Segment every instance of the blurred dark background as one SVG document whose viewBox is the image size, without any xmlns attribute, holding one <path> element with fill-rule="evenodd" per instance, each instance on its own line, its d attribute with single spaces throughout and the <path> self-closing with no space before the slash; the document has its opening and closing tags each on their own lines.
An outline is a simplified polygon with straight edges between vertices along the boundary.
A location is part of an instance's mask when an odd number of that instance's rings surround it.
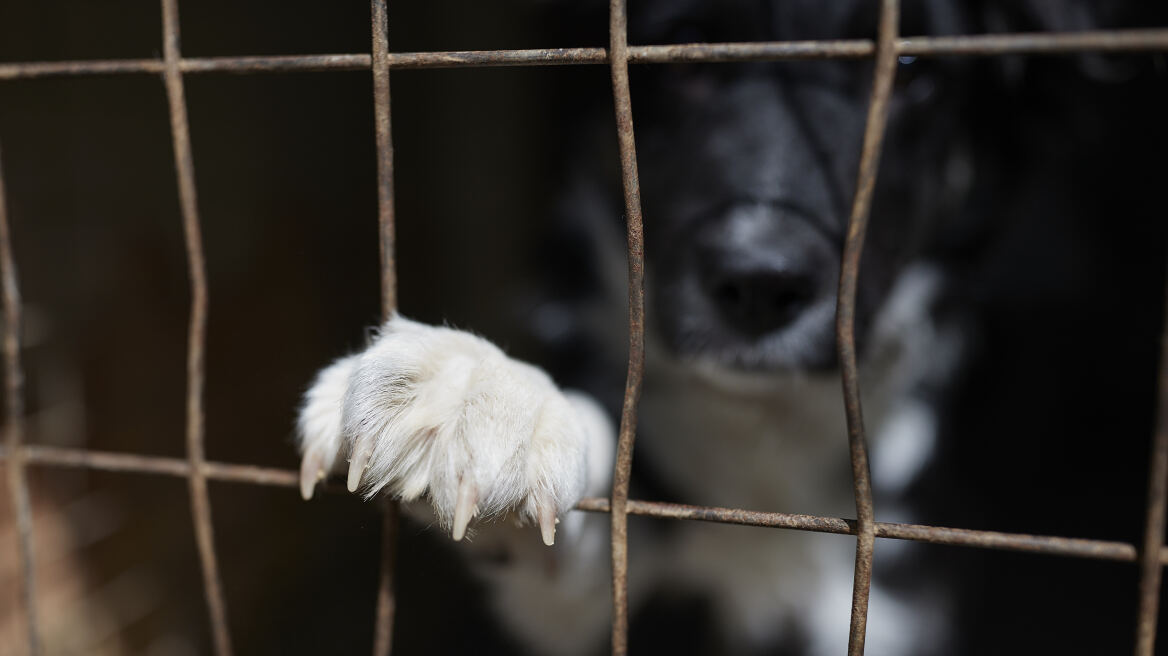
<svg viewBox="0 0 1168 656">
<path fill-rule="evenodd" d="M 980 201 L 1006 236 L 992 256 L 966 254 L 980 351 L 950 402 L 941 461 L 919 486 L 923 523 L 1139 542 L 1148 448 L 1152 427 L 1164 265 L 1165 59 L 1141 55 L 1134 75 L 1104 83 L 1085 75 L 1074 58 L 1037 59 L 1011 93 L 981 100 L 1018 146 L 1003 164 L 1021 184 Z M 25 303 L 30 442 L 182 457 L 188 287 L 164 91 L 158 77 L 146 74 L 0 82 L 0 149 Z M 379 316 L 371 78 L 368 72 L 251 75 L 204 74 L 185 77 L 210 286 L 207 380 L 207 458 L 293 469 L 292 420 L 303 385 L 328 359 L 360 346 Z M 558 185 L 576 98 L 607 103 L 611 92 L 604 66 L 394 72 L 392 76 L 401 308 L 415 318 L 473 328 L 521 357 L 540 357 L 528 330 L 535 264 Z M 209 631 L 183 479 L 33 467 L 42 629 L 49 654 L 208 654 Z M 376 506 L 328 493 L 305 505 L 292 490 L 211 483 L 216 536 L 236 653 L 366 653 L 371 643 L 380 519 Z M 924 546 L 919 567 L 957 589 L 964 653 L 1126 653 L 1132 642 L 1137 571 L 1133 565 Z M 368 52 L 369 8 L 360 3 L 182 2 L 182 49 L 185 56 Z M 138 0 L 0 3 L 0 62 L 160 56 L 160 7 Z M 513 651 L 477 609 L 478 594 L 443 541 L 416 524 L 404 525 L 399 560 L 398 653 L 467 653 L 488 642 Z M 540 2 L 390 2 L 390 46 L 399 51 L 603 45 L 604 14 L 589 14 L 574 43 L 546 25 Z M 18 635 L 15 544 L 6 487 L 0 501 L 0 642 Z"/>
</svg>

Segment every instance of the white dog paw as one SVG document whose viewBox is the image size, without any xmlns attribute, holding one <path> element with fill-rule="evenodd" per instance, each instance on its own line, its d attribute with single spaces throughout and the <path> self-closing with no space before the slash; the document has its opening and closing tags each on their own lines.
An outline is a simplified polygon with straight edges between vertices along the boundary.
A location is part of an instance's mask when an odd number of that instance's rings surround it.
<svg viewBox="0 0 1168 656">
<path fill-rule="evenodd" d="M 364 352 L 338 360 L 320 373 L 305 396 L 299 419 L 302 495 L 310 499 L 316 482 L 326 475 L 342 455 L 349 455 L 348 490 L 361 488 L 367 499 L 383 489 L 406 502 L 427 495 L 441 525 L 461 540 L 471 519 L 513 513 L 540 526 L 545 544 L 553 543 L 557 515 L 569 510 L 584 494 L 588 467 L 589 432 L 603 431 L 607 421 L 591 399 L 562 393 L 542 370 L 509 358 L 488 341 L 462 331 L 425 325 L 395 316 L 383 326 L 377 338 Z"/>
</svg>

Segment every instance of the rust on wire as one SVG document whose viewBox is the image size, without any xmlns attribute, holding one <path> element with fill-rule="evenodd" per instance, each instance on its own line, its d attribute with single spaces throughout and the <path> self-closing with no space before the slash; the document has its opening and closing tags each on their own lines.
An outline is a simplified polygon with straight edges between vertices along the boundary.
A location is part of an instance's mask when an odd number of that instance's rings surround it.
<svg viewBox="0 0 1168 656">
<path fill-rule="evenodd" d="M 1134 562 L 1138 560 L 1136 546 L 1125 542 L 1035 535 L 908 524 L 875 522 L 875 537 L 963 547 L 1024 552 L 1107 561 Z M 628 514 L 664 519 L 702 521 L 846 535 L 855 535 L 856 520 L 843 518 L 666 503 L 630 499 L 627 503 Z M 22 449 L 26 466 L 72 467 L 103 471 L 162 475 L 182 478 L 190 475 L 191 465 L 187 459 L 39 445 L 27 445 Z M 294 470 L 208 461 L 203 464 L 206 478 L 224 482 L 287 488 L 293 490 L 298 489 L 298 472 Z M 610 499 L 591 497 L 580 500 L 575 509 L 587 512 L 610 512 Z M 336 477 L 324 481 L 321 488 L 326 492 L 347 493 L 343 478 Z M 1159 564 L 1168 566 L 1168 546 L 1159 549 Z M 0 449 L 0 459 L 7 459 L 8 449 Z"/>
<path fill-rule="evenodd" d="M 372 69 L 377 160 L 379 245 L 383 320 L 388 319 L 397 310 L 397 288 L 395 258 L 395 233 L 392 130 L 391 130 L 388 27 L 386 0 L 371 0 L 372 49 L 370 61 Z M 382 526 L 378 593 L 375 613 L 374 656 L 387 656 L 391 653 L 394 616 L 396 606 L 394 583 L 399 515 L 398 502 L 388 496 L 381 498 L 382 510 Z"/>
<path fill-rule="evenodd" d="M 369 70 L 371 65 L 370 55 L 366 54 L 328 54 L 324 55 L 262 56 L 189 58 L 182 60 L 180 66 L 183 73 L 227 72 L 238 73 L 313 72 L 355 70 Z"/>
<path fill-rule="evenodd" d="M 205 353 L 208 297 L 205 260 L 198 214 L 195 178 L 184 89 L 180 64 L 179 22 L 177 0 L 162 0 L 164 60 L 166 65 L 163 75 L 168 101 L 181 213 L 191 284 L 191 304 L 188 340 L 186 418 L 186 444 L 190 470 L 187 476 L 190 490 L 193 520 L 215 650 L 217 656 L 230 656 L 231 650 L 225 604 L 216 558 L 210 504 L 204 467 L 204 436 L 205 430 L 203 396 L 205 377 Z"/>
<path fill-rule="evenodd" d="M 39 445 L 30 445 L 23 448 L 27 464 L 84 468 L 104 471 L 155 474 L 182 477 L 191 476 L 192 466 L 188 459 L 90 450 L 86 449 Z M 201 467 L 206 478 L 222 481 L 280 487 L 297 488 L 299 475 L 296 471 L 257 466 L 214 462 L 204 462 Z M 0 457 L 7 456 L 5 451 Z"/>
<path fill-rule="evenodd" d="M 628 70 L 627 18 L 624 0 L 610 0 L 610 57 L 614 104 L 626 214 L 628 247 L 629 355 L 626 383 L 612 483 L 611 532 L 613 596 L 612 653 L 617 656 L 627 654 L 628 614 L 628 560 L 627 505 L 638 405 L 645 362 L 644 331 L 644 260 L 643 227 Z"/>
<path fill-rule="evenodd" d="M 873 56 L 874 44 L 869 40 L 825 40 L 821 41 L 799 41 L 777 42 L 680 44 L 673 45 L 631 46 L 629 50 L 629 62 L 639 64 L 678 63 L 758 62 L 763 61 L 817 59 L 855 59 Z"/>
<path fill-rule="evenodd" d="M 385 0 L 372 0 L 372 60 L 375 64 L 372 69 L 375 113 L 375 132 L 377 155 L 378 204 L 382 305 L 383 318 L 387 319 L 397 310 L 397 286 L 394 256 L 395 250 L 394 236 L 395 220 L 394 214 L 393 153 L 390 106 L 390 93 L 388 35 L 388 26 Z"/>
<path fill-rule="evenodd" d="M 162 60 L 152 59 L 119 59 L 113 60 L 46 61 L 42 62 L 0 63 L 0 80 L 31 79 L 49 77 L 61 77 L 93 75 L 142 74 L 147 73 L 158 74 L 165 71 L 165 64 Z"/>
<path fill-rule="evenodd" d="M 483 51 L 418 52 L 414 53 L 394 53 L 389 56 L 389 64 L 390 68 L 413 69 L 495 67 L 500 66 L 538 66 L 584 64 L 608 64 L 607 54 L 603 48 L 555 48 L 549 49 Z"/>
<path fill-rule="evenodd" d="M 942 56 L 988 56 L 1008 54 L 1062 54 L 1080 52 L 1132 52 L 1168 49 L 1168 29 L 1123 29 L 1056 33 L 1031 33 L 901 38 L 895 42 L 897 54 L 925 57 Z M 872 40 L 841 40 L 628 46 L 628 63 L 636 64 L 767 61 L 832 58 L 855 59 L 873 57 L 877 48 Z M 388 68 L 417 69 L 610 64 L 604 48 L 551 48 L 538 49 L 388 53 Z M 264 73 L 369 70 L 373 63 L 370 54 L 350 53 L 346 54 L 260 56 L 224 56 L 179 59 L 179 68 L 182 73 Z M 166 62 L 158 59 L 123 59 L 44 62 L 0 63 L 0 80 L 83 75 L 156 74 L 166 71 Z"/>
<path fill-rule="evenodd" d="M 22 304 L 12 243 L 2 165 L 0 161 L 0 282 L 4 314 L 3 335 L 5 431 L 4 445 L 11 456 L 7 458 L 7 479 L 17 526 L 21 572 L 20 590 L 26 624 L 26 644 L 28 653 L 35 656 L 41 652 L 36 598 L 34 549 L 31 504 L 24 450 L 24 375 L 20 357 L 22 329 Z"/>
<path fill-rule="evenodd" d="M 398 528 L 400 519 L 399 502 L 389 497 L 383 497 L 382 502 L 381 557 L 379 567 L 378 590 L 376 606 L 374 644 L 374 656 L 384 656 L 391 653 L 396 603 L 394 582 L 395 578 L 396 554 L 398 539 Z"/>
<path fill-rule="evenodd" d="M 1161 586 L 1162 568 L 1158 558 L 1164 547 L 1165 520 L 1168 509 L 1168 299 L 1165 303 L 1165 321 L 1162 331 L 1158 386 L 1158 401 L 1156 429 L 1149 460 L 1148 497 L 1145 526 L 1145 534 L 1139 561 L 1141 570 L 1139 589 L 1139 607 L 1136 634 L 1135 656 L 1150 656 L 1154 653 Z"/>
<path fill-rule="evenodd" d="M 898 0 L 882 0 L 875 57 L 874 77 L 861 154 L 855 198 L 851 210 L 841 265 L 837 302 L 836 324 L 837 350 L 840 364 L 857 519 L 857 539 L 848 656 L 862 656 L 864 650 L 875 538 L 875 523 L 867 448 L 863 419 L 854 331 L 856 291 L 861 257 L 897 63 L 896 41 L 899 17 Z"/>
<path fill-rule="evenodd" d="M 925 543 L 1041 554 L 1108 561 L 1134 562 L 1138 559 L 1135 546 L 1123 542 L 1010 533 L 908 524 L 875 522 L 875 537 L 905 540 Z M 857 521 L 849 519 L 799 514 L 769 512 L 634 500 L 628 500 L 628 514 L 666 519 L 700 521 L 846 535 L 857 535 Z M 585 498 L 577 504 L 576 509 L 589 512 L 610 512 L 610 501 L 602 498 Z M 1168 565 L 1168 546 L 1159 551 L 1160 565 Z"/>
<path fill-rule="evenodd" d="M 1132 52 L 1168 49 L 1168 29 L 1156 28 L 1053 33 L 1028 33 L 933 37 L 911 37 L 898 40 L 896 45 L 897 55 L 926 56 L 988 56 L 1006 54 L 1064 54 L 1086 52 Z"/>
</svg>

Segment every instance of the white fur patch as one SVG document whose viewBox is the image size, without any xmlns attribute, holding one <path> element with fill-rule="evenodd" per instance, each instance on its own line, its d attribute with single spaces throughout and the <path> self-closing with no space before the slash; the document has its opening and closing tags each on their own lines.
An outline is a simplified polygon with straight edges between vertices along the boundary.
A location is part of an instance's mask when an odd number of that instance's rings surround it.
<svg viewBox="0 0 1168 656">
<path fill-rule="evenodd" d="M 455 525 L 460 508 L 470 516 L 491 516 L 513 511 L 534 522 L 568 511 L 584 494 L 590 473 L 605 482 L 611 456 L 612 428 L 594 402 L 582 395 L 565 396 L 543 371 L 511 359 L 489 342 L 466 332 L 425 325 L 397 316 L 389 320 L 365 352 L 340 359 L 321 372 L 306 395 L 299 422 L 303 493 L 310 497 L 314 481 L 332 468 L 340 454 L 350 455 L 350 489 L 360 483 L 367 499 L 384 489 L 407 502 L 426 494 L 442 527 Z"/>
</svg>

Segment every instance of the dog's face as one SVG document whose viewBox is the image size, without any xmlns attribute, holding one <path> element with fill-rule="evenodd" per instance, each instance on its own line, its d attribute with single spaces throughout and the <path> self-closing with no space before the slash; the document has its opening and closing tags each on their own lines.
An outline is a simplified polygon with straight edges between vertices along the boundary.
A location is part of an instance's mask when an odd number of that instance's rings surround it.
<svg viewBox="0 0 1168 656">
<path fill-rule="evenodd" d="M 748 64 L 683 65 L 634 69 L 634 92 L 653 321 L 666 346 L 679 357 L 733 369 L 751 371 L 815 370 L 835 364 L 834 319 L 841 250 L 853 195 L 871 87 L 872 62 L 839 60 Z M 904 264 L 918 255 L 943 207 L 961 185 L 959 84 L 939 70 L 942 63 L 902 59 L 886 137 L 858 292 L 857 333 L 861 350 L 872 318 Z M 873 37 L 878 2 L 779 1 L 775 2 L 658 2 L 631 8 L 635 43 L 703 42 Z M 932 9 L 933 4 L 904 10 L 906 16 L 934 18 L 932 25 L 904 25 L 905 33 L 954 32 L 957 19 Z"/>
</svg>

